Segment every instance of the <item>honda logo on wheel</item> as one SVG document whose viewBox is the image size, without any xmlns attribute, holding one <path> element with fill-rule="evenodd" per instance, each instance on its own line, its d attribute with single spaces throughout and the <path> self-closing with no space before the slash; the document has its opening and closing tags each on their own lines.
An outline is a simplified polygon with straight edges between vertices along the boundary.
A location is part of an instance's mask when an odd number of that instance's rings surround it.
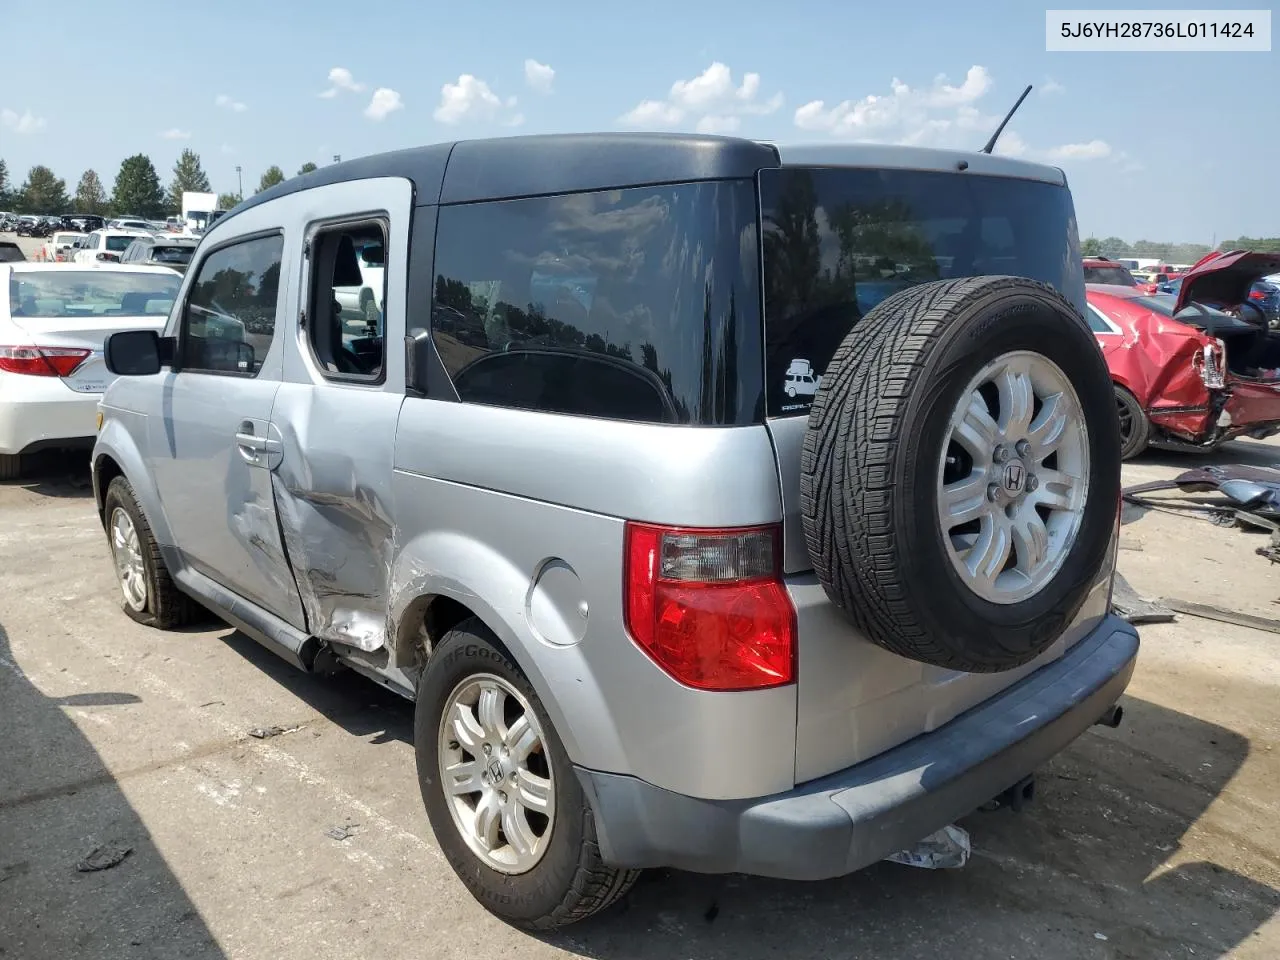
<svg viewBox="0 0 1280 960">
<path fill-rule="evenodd" d="M 1011 493 L 1019 493 L 1023 488 L 1025 480 L 1025 469 L 1021 463 L 1015 461 L 1006 465 L 1003 479 L 1004 487 Z"/>
</svg>

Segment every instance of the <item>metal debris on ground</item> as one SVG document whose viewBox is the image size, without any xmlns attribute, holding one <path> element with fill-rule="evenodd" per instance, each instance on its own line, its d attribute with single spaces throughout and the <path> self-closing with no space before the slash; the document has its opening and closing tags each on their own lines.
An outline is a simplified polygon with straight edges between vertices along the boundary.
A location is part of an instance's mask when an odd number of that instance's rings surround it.
<svg viewBox="0 0 1280 960">
<path fill-rule="evenodd" d="M 354 823 L 332 828 L 326 832 L 326 836 L 338 841 L 343 841 L 355 835 L 354 828 L 360 825 Z"/>
<path fill-rule="evenodd" d="M 265 739 L 296 731 L 300 728 L 296 726 L 286 728 L 278 726 L 272 726 L 270 727 L 255 727 L 248 731 L 249 736 L 258 739 Z"/>
<path fill-rule="evenodd" d="M 132 851 L 132 847 L 113 844 L 104 844 L 95 847 L 77 863 L 76 868 L 78 872 L 95 872 L 113 868 L 120 864 Z"/>
<path fill-rule="evenodd" d="M 1111 607 L 1114 613 L 1134 625 L 1151 623 L 1172 622 L 1176 619 L 1173 610 L 1159 602 L 1146 600 L 1139 595 L 1118 571 L 1114 574 L 1114 583 Z"/>
<path fill-rule="evenodd" d="M 1174 611 L 1196 617 L 1250 628 L 1273 633 L 1280 634 L 1280 620 L 1252 615 L 1209 604 L 1197 603 L 1176 598 L 1165 598 L 1164 602 Z"/>
<path fill-rule="evenodd" d="M 915 846 L 886 857 L 887 861 L 924 869 L 958 869 L 966 866 L 971 852 L 971 844 L 968 832 L 955 824 L 949 825 L 918 842 Z"/>
</svg>

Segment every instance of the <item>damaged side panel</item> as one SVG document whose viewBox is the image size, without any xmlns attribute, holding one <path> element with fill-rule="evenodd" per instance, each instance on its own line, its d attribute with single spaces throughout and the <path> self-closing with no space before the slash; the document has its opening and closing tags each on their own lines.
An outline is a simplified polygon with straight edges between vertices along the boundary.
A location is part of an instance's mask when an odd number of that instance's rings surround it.
<svg viewBox="0 0 1280 960">
<path fill-rule="evenodd" d="M 288 555 L 306 616 L 306 628 L 314 637 L 372 652 L 384 647 L 392 537 L 390 476 L 397 414 L 401 399 L 393 394 L 332 386 L 285 383 L 278 394 L 272 420 L 281 432 L 284 454 L 280 467 L 273 475 L 273 490 Z"/>
<path fill-rule="evenodd" d="M 1211 428 L 1214 417 L 1212 398 L 1196 364 L 1206 340 L 1181 323 L 1150 323 L 1150 335 L 1144 337 L 1132 326 L 1120 337 L 1111 338 L 1102 347 L 1114 380 L 1128 389 L 1147 412 L 1153 424 L 1185 439 L 1195 439 Z"/>
</svg>

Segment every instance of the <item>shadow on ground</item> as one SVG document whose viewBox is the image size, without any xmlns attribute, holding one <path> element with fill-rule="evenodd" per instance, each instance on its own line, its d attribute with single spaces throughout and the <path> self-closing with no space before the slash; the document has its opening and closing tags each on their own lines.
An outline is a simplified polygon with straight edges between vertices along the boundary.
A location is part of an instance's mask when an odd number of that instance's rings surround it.
<svg viewBox="0 0 1280 960">
<path fill-rule="evenodd" d="M 1182 957 L 1219 958 L 1254 934 L 1280 907 L 1280 895 L 1270 887 L 1213 862 L 1186 862 L 1163 871 L 1165 862 L 1178 860 L 1187 830 L 1197 823 L 1244 763 L 1249 751 L 1248 740 L 1224 728 L 1139 699 L 1125 698 L 1125 725 L 1116 732 L 1095 727 L 1040 773 L 1036 803 L 1022 812 L 975 813 L 961 823 L 971 831 L 976 854 L 964 870 L 931 872 L 883 863 L 850 877 L 817 883 L 794 883 L 746 877 L 707 877 L 673 871 L 650 871 L 617 909 L 544 940 L 550 944 L 598 960 L 644 960 L 675 957 L 885 958 L 1088 957 Z M 356 736 L 412 743 L 412 706 L 356 674 L 324 679 L 300 673 L 243 635 L 231 632 L 224 641 L 334 722 Z M 1224 846 L 1258 848 L 1255 838 L 1223 838 Z"/>
<path fill-rule="evenodd" d="M 0 956 L 8 960 L 150 958 L 216 960 L 225 956 L 115 780 L 95 750 L 64 711 L 64 707 L 137 703 L 134 694 L 105 691 L 49 699 L 31 683 L 11 655 L 7 632 L 0 626 Z M 76 865 L 100 844 L 133 849 L 118 866 L 96 872 L 79 872 Z"/>
<path fill-rule="evenodd" d="M 1227 442 L 1209 451 L 1149 449 L 1132 462 L 1137 464 L 1170 467 L 1182 470 L 1188 470 L 1212 464 L 1246 464 L 1252 466 L 1280 466 L 1280 447 L 1273 443 L 1266 443 L 1245 439 L 1240 439 Z"/>
<path fill-rule="evenodd" d="M 92 482 L 90 469 L 89 454 L 87 450 L 71 451 L 52 450 L 24 456 L 22 475 L 19 479 L 0 482 L 0 488 L 24 488 L 34 494 L 52 498 L 86 498 L 92 496 Z"/>
</svg>

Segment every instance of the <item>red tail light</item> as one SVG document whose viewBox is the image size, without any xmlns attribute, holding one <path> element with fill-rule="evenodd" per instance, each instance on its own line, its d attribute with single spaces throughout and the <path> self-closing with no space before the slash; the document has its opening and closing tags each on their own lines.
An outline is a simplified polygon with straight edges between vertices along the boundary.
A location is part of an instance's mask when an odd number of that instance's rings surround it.
<svg viewBox="0 0 1280 960">
<path fill-rule="evenodd" d="M 23 375 L 68 377 L 93 351 L 80 348 L 24 346 L 0 346 L 0 371 Z"/>
<path fill-rule="evenodd" d="M 728 529 L 669 528 L 630 523 L 626 526 L 625 621 L 632 638 L 658 665 L 680 683 L 702 690 L 741 691 L 786 685 L 795 681 L 795 612 L 781 578 L 781 531 L 777 526 Z"/>
<path fill-rule="evenodd" d="M 98 261 L 111 262 L 119 262 L 120 260 L 119 255 L 112 253 L 101 252 L 95 255 Z"/>
<path fill-rule="evenodd" d="M 1249 293 L 1249 299 L 1261 301 L 1266 299 L 1266 292 L 1259 290 L 1251 290 Z"/>
</svg>

